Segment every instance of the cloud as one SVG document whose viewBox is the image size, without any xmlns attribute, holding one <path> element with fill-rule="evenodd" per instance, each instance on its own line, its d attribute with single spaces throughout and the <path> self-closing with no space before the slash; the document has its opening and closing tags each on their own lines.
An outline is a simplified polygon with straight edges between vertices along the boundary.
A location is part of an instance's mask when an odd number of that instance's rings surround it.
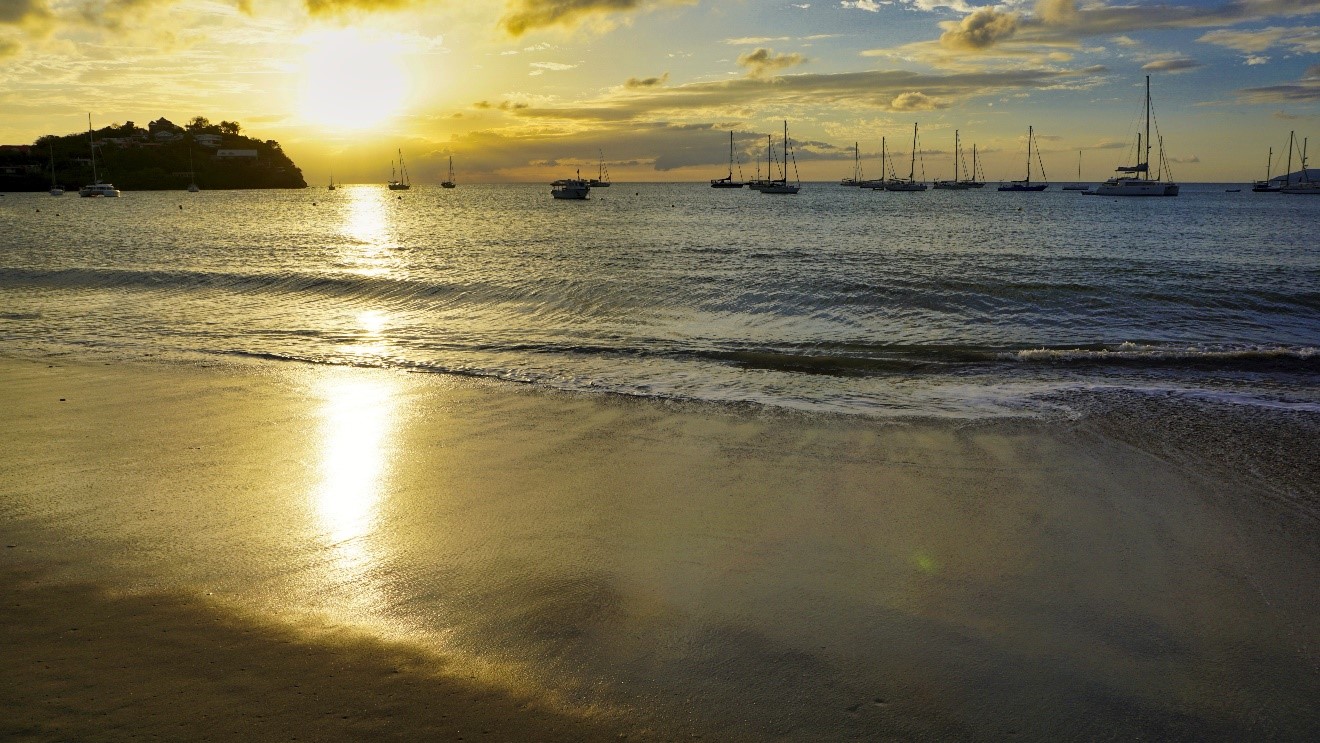
<svg viewBox="0 0 1320 743">
<path fill-rule="evenodd" d="M 940 24 L 945 30 L 939 38 L 940 45 L 948 49 L 975 51 L 988 48 L 1001 41 L 1012 37 L 1017 31 L 1020 18 L 1019 13 L 1009 12 L 1005 13 L 992 8 L 982 8 L 965 17 L 960 22 L 945 22 Z"/>
<path fill-rule="evenodd" d="M 1270 57 L 1255 55 L 1250 55 L 1245 58 L 1244 63 L 1249 66 L 1261 65 L 1266 64 L 1270 61 Z"/>
<path fill-rule="evenodd" d="M 0 0 L 0 24 L 9 25 L 26 25 L 45 21 L 50 18 L 51 13 L 44 0 Z"/>
<path fill-rule="evenodd" d="M 511 35 L 516 37 L 533 30 L 556 26 L 574 27 L 585 21 L 607 15 L 634 11 L 668 5 L 690 5 L 696 0 L 509 0 L 509 11 L 499 20 L 499 26 Z"/>
<path fill-rule="evenodd" d="M 564 106 L 538 105 L 516 112 L 519 116 L 530 119 L 609 122 L 644 122 L 655 117 L 681 118 L 687 116 L 725 118 L 734 115 L 743 119 L 755 117 L 769 99 L 779 111 L 800 106 L 812 111 L 826 106 L 864 108 L 886 111 L 944 108 L 966 99 L 1000 95 L 1012 91 L 1050 89 L 1065 85 L 1083 84 L 1103 68 L 1074 71 L 1021 68 L 1011 70 L 942 74 L 921 73 L 904 70 L 892 70 L 823 74 L 807 73 L 773 77 L 743 77 L 727 80 L 641 88 L 617 88 L 597 99 Z"/>
<path fill-rule="evenodd" d="M 1256 104 L 1299 103 L 1307 104 L 1320 102 L 1320 64 L 1310 66 L 1297 83 L 1241 89 L 1237 91 L 1239 99 L 1244 102 Z"/>
<path fill-rule="evenodd" d="M 893 98 L 889 105 L 890 110 L 897 111 L 917 111 L 947 108 L 948 104 L 937 100 L 921 92 L 904 92 Z"/>
<path fill-rule="evenodd" d="M 304 0 L 304 5 L 310 14 L 316 16 L 338 15 L 353 11 L 381 11 L 396 10 L 412 4 L 415 0 Z"/>
<path fill-rule="evenodd" d="M 749 75 L 753 77 L 762 77 L 770 73 L 805 63 L 807 60 L 803 55 L 796 53 L 776 54 L 771 48 L 759 47 L 752 51 L 741 54 L 737 59 L 737 64 L 748 69 Z"/>
<path fill-rule="evenodd" d="M 660 76 L 656 77 L 642 78 L 630 77 L 625 81 L 624 86 L 631 89 L 655 87 L 664 85 L 669 80 L 669 73 L 665 72 Z"/>
<path fill-rule="evenodd" d="M 1201 162 L 1198 155 L 1191 155 L 1193 156 L 1181 157 L 1169 157 L 1167 158 L 1169 162 L 1177 164 L 1198 164 Z"/>
<path fill-rule="evenodd" d="M 1201 63 L 1189 58 L 1180 57 L 1176 58 L 1158 59 L 1144 64 L 1141 69 L 1145 71 L 1176 73 L 1198 68 L 1203 66 Z"/>
<path fill-rule="evenodd" d="M 1281 27 L 1272 27 L 1249 30 L 1220 29 L 1203 34 L 1197 41 L 1214 44 L 1246 53 L 1259 53 L 1278 46 L 1296 53 L 1307 54 L 1320 53 L 1320 26 L 1298 26 L 1289 28 Z"/>
<path fill-rule="evenodd" d="M 873 0 L 842 0 L 840 4 L 842 8 L 853 8 L 871 12 L 878 12 L 882 6 L 882 4 Z M 883 4 L 891 4 L 887 2 Z"/>
</svg>

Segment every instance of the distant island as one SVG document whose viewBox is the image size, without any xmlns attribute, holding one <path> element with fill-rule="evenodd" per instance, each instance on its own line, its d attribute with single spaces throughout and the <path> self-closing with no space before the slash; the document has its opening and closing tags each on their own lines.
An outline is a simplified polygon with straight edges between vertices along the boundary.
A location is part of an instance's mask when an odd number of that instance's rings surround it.
<svg viewBox="0 0 1320 743">
<path fill-rule="evenodd" d="M 184 190 L 194 180 L 202 189 L 306 188 L 304 176 L 275 140 L 260 140 L 244 135 L 240 123 L 226 120 L 216 124 L 199 115 L 181 127 L 162 117 L 141 128 L 131 121 L 94 131 L 91 138 L 96 148 L 96 165 L 100 179 L 126 191 L 161 190 Z M 90 143 L 87 131 L 65 135 L 44 135 L 31 145 L 0 145 L 0 191 L 45 191 L 52 186 L 52 156 L 55 182 L 72 191 L 93 181 Z"/>
</svg>

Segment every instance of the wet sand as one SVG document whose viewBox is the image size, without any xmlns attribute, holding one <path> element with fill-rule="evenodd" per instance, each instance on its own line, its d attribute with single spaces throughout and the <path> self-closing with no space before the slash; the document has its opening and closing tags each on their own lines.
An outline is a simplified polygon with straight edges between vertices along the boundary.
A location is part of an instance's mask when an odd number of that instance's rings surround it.
<svg viewBox="0 0 1320 743">
<path fill-rule="evenodd" d="M 1305 739 L 1317 732 L 1317 566 L 1310 456 L 1269 457 L 1316 441 L 1253 441 L 1257 465 L 1241 477 L 1206 466 L 1216 455 L 1113 416 L 1075 422 L 886 422 L 568 395 L 431 375 L 265 363 L 205 367 L 158 364 L 99 365 L 2 359 L 0 493 L 3 580 L 0 737 L 33 740 L 159 738 L 568 740 L 645 739 L 795 740 L 974 739 Z"/>
</svg>

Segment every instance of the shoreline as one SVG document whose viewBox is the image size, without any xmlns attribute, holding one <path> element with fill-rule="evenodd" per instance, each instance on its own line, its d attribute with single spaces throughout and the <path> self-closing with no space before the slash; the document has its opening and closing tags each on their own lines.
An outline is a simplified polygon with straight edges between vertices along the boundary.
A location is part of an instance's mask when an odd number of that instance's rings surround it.
<svg viewBox="0 0 1320 743">
<path fill-rule="evenodd" d="M 179 737 L 433 737 L 523 740 L 675 739 L 697 733 L 723 740 L 870 737 L 985 739 L 1111 733 L 1186 739 L 1239 736 L 1303 739 L 1320 726 L 1307 701 L 1315 687 L 1315 520 L 1305 511 L 1261 502 L 1262 484 L 1315 496 L 1305 455 L 1272 456 L 1302 429 L 1281 429 L 1210 470 L 1203 463 L 1248 429 L 1163 408 L 1169 431 L 1132 431 L 1123 411 L 1084 421 L 887 422 L 547 392 L 499 383 L 367 369 L 249 362 L 212 365 L 115 364 L 0 358 L 11 425 L 0 436 L 0 534 L 4 539 L 4 602 L 7 734 L 37 740 L 157 733 Z"/>
</svg>

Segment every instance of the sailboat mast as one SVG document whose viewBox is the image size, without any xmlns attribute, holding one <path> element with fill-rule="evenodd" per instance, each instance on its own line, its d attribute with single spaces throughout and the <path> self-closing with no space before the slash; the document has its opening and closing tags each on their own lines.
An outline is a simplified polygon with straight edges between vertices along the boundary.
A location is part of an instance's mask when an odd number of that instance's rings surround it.
<svg viewBox="0 0 1320 743">
<path fill-rule="evenodd" d="M 93 137 L 91 117 L 89 112 L 88 116 L 89 122 L 89 147 L 91 155 L 91 160 L 93 172 L 93 183 L 99 183 L 99 178 L 97 173 L 94 141 Z"/>
<path fill-rule="evenodd" d="M 973 160 L 972 179 L 974 183 L 977 179 L 978 175 L 977 148 L 975 142 L 973 148 Z"/>
<path fill-rule="evenodd" d="M 958 181 L 958 163 L 959 141 L 959 131 L 955 129 L 955 150 L 953 156 L 954 181 Z"/>
<path fill-rule="evenodd" d="M 788 119 L 784 119 L 784 185 L 788 186 Z"/>
<path fill-rule="evenodd" d="M 1029 133 L 1026 164 L 1026 183 L 1030 185 L 1031 165 L 1030 167 L 1031 160 L 1033 137 L 1033 127 L 1029 124 Z"/>
<path fill-rule="evenodd" d="M 1150 76 L 1146 75 L 1146 82 L 1145 111 L 1145 133 L 1146 145 L 1145 154 L 1146 178 L 1149 179 L 1149 163 L 1151 146 L 1150 139 L 1150 106 L 1151 102 L 1150 95 Z"/>
<path fill-rule="evenodd" d="M 886 159 L 886 148 L 885 137 L 882 135 L 882 157 L 881 180 L 882 183 L 887 180 Z"/>
<path fill-rule="evenodd" d="M 1290 139 L 1288 149 L 1288 161 L 1285 179 L 1285 186 L 1291 185 L 1291 165 L 1294 143 L 1295 130 L 1290 132 Z"/>
<path fill-rule="evenodd" d="M 1272 147 L 1269 147 L 1269 153 L 1267 159 L 1267 171 L 1266 184 L 1270 179 L 1271 175 L 1272 157 Z"/>
<path fill-rule="evenodd" d="M 729 159 L 729 169 L 728 176 L 729 180 L 732 180 L 732 176 L 734 156 L 734 133 L 731 129 L 730 134 Z"/>
<path fill-rule="evenodd" d="M 917 123 L 914 122 L 914 137 L 911 158 L 909 181 L 914 181 L 915 167 L 915 159 L 917 143 Z"/>
</svg>

